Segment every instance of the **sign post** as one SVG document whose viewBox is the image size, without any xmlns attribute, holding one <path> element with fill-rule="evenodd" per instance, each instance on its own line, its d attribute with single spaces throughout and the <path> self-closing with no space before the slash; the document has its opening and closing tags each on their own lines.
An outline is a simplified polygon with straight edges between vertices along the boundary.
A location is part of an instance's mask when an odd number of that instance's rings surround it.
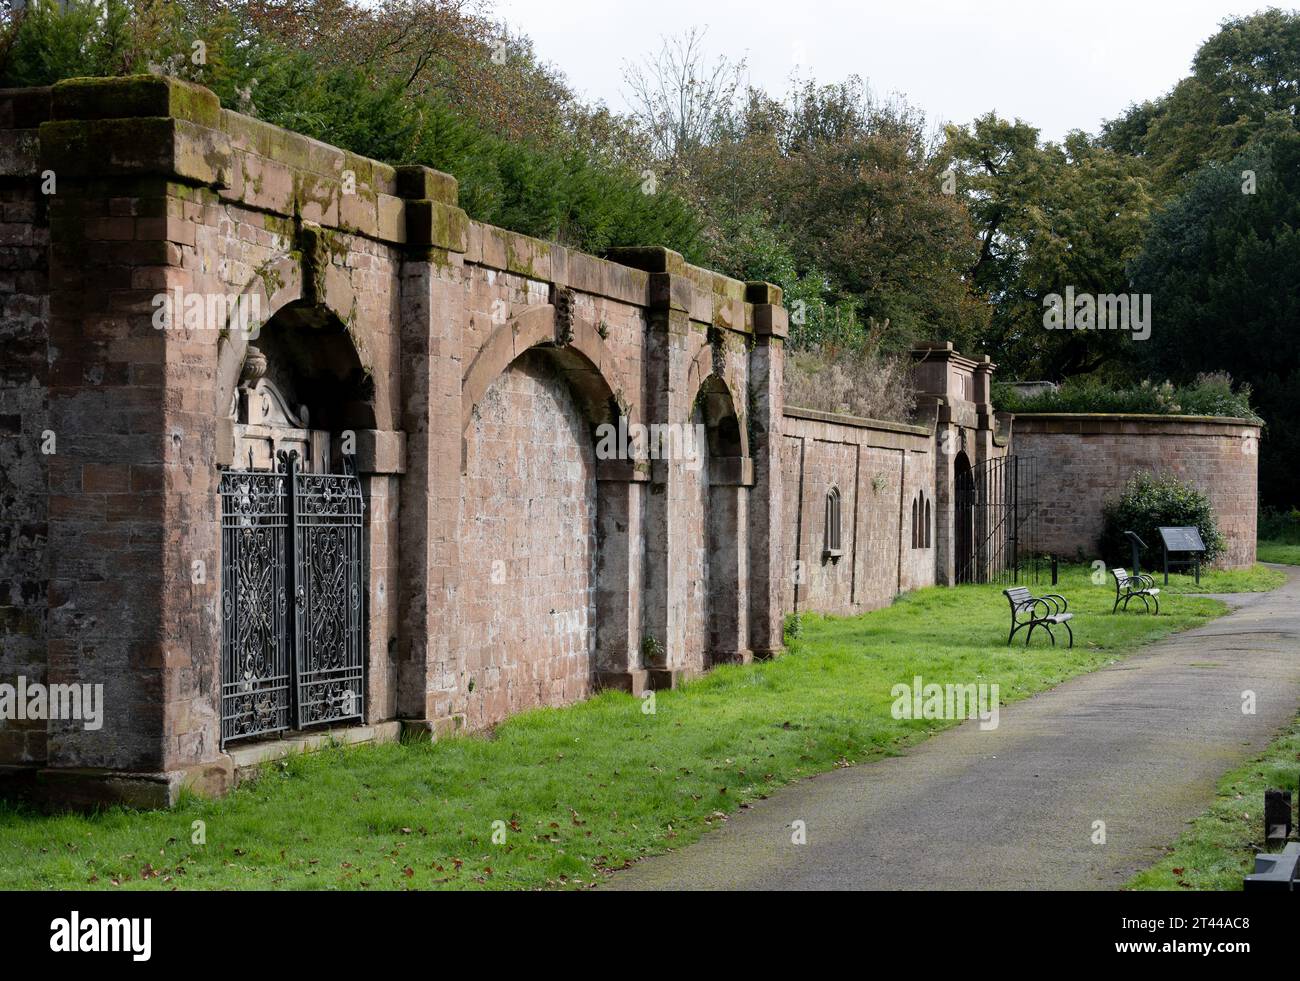
<svg viewBox="0 0 1300 981">
<path fill-rule="evenodd" d="M 1184 527 L 1160 527 L 1159 532 L 1162 538 L 1164 553 L 1164 583 L 1168 586 L 1170 566 L 1186 568 L 1190 566 L 1194 567 L 1196 584 L 1200 585 L 1200 570 L 1201 556 L 1206 551 L 1198 529 L 1195 525 Z M 1170 559 L 1170 553 L 1177 553 L 1186 557 L 1174 559 Z"/>
<path fill-rule="evenodd" d="M 1140 573 L 1140 551 L 1146 548 L 1145 544 L 1139 536 L 1134 532 L 1130 530 L 1123 532 L 1125 537 L 1129 539 L 1131 547 L 1131 556 L 1132 560 L 1131 565 L 1132 572 L 1135 576 Z"/>
</svg>

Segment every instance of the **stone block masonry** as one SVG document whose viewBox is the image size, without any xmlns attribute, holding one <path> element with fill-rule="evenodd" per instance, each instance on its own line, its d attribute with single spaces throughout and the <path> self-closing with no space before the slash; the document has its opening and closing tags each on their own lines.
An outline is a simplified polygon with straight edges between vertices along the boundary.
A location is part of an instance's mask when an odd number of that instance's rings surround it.
<svg viewBox="0 0 1300 981">
<path fill-rule="evenodd" d="M 1207 495 L 1228 545 L 1218 565 L 1223 568 L 1248 568 L 1256 562 L 1257 495 L 1257 460 L 1261 427 L 1245 420 L 1180 416 L 1034 413 L 1015 416 L 1014 444 L 1019 455 L 1038 460 L 1043 506 L 1041 527 L 1046 547 L 1068 557 L 1098 558 L 1103 502 L 1116 496 L 1130 477 L 1140 471 L 1174 475 Z"/>
<path fill-rule="evenodd" d="M 360 621 L 361 706 L 348 704 L 348 739 L 391 738 L 400 727 L 432 737 L 487 728 L 522 710 L 570 703 L 604 687 L 640 694 L 727 664 L 780 654 L 783 615 L 795 609 L 850 613 L 882 605 L 902 591 L 948 580 L 954 446 L 977 462 L 1008 452 L 986 394 L 993 367 L 934 344 L 917 352 L 923 425 L 903 426 L 802 411 L 781 402 L 787 317 L 777 286 L 741 282 L 695 266 L 663 247 L 613 249 L 602 259 L 473 221 L 459 207 L 455 178 L 421 167 L 391 167 L 223 109 L 212 92 L 171 78 L 73 79 L 48 88 L 0 93 L 0 684 L 103 685 L 103 725 L 91 729 L 74 719 L 0 719 L 0 771 L 17 790 L 79 805 L 118 801 L 165 807 L 188 785 L 213 794 L 229 789 L 250 760 L 317 741 L 320 730 L 223 739 L 223 691 L 256 692 L 276 651 L 300 640 L 306 596 L 279 586 L 273 534 L 241 558 L 240 577 L 269 584 L 265 604 L 242 612 L 228 588 L 237 558 L 224 537 L 221 486 L 224 472 L 270 469 L 278 452 L 296 452 L 303 473 L 356 475 L 363 501 L 358 591 L 338 601 Z M 323 535 L 294 545 L 303 568 L 331 568 Z M 604 427 L 668 435 L 624 443 L 612 455 L 600 449 Z M 247 696 L 259 718 L 274 718 L 272 697 Z M 837 534 L 827 542 L 826 501 L 834 489 Z M 334 621 L 316 623 L 328 659 Z M 290 659 L 282 698 L 297 704 Z M 918 542 L 917 507 L 931 530 Z"/>
<path fill-rule="evenodd" d="M 309 473 L 352 467 L 364 493 L 364 724 L 396 721 L 433 735 L 486 728 L 523 709 L 574 702 L 600 687 L 670 686 L 715 664 L 779 651 L 781 610 L 774 598 L 777 514 L 751 499 L 772 497 L 786 319 L 777 288 L 719 277 L 662 248 L 620 249 L 601 259 L 471 221 L 458 207 L 456 180 L 421 167 L 391 168 L 223 109 L 208 90 L 167 78 L 66 81 L 48 89 L 0 92 L 0 274 L 7 278 L 0 447 L 4 461 L 2 674 L 32 681 L 104 685 L 105 724 L 93 730 L 70 721 L 0 721 L 0 766 L 24 772 L 30 790 L 66 800 L 168 804 L 185 784 L 220 793 L 239 770 L 222 736 L 223 632 L 232 625 L 218 490 L 223 469 L 271 466 L 275 450 L 292 446 Z M 689 460 L 643 446 L 613 460 L 596 455 L 598 427 L 618 423 L 705 431 L 705 445 Z M 211 309 L 253 311 L 250 331 Z M 47 432 L 58 448 L 40 453 Z"/>
</svg>

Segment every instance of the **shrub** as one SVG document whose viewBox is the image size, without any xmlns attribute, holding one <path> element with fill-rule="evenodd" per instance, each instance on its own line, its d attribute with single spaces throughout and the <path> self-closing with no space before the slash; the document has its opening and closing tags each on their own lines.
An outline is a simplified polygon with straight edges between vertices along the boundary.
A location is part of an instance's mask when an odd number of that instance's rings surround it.
<svg viewBox="0 0 1300 981">
<path fill-rule="evenodd" d="M 159 4 L 151 0 L 36 0 L 21 13 L 8 15 L 0 3 L 0 87 L 50 84 L 63 78 L 157 72 L 181 77 L 210 87 L 226 106 L 333 145 L 392 164 L 422 164 L 453 174 L 460 182 L 460 203 L 474 219 L 597 254 L 611 247 L 654 244 L 674 249 L 695 263 L 704 260 L 703 216 L 679 195 L 667 189 L 644 194 L 640 168 L 624 160 L 606 160 L 574 138 L 539 139 L 513 138 L 466 111 L 461 102 L 482 103 L 469 91 L 420 90 L 406 73 L 396 74 L 380 65 L 321 57 L 325 47 L 297 48 L 288 39 L 260 29 L 253 5 L 188 2 Z M 377 32 L 364 4 L 344 3 L 337 8 Z M 196 67 L 188 57 L 194 36 L 204 38 L 206 63 Z M 457 40 L 450 25 L 447 44 L 481 44 L 469 35 Z"/>
<path fill-rule="evenodd" d="M 910 362 L 904 358 L 885 355 L 871 349 L 836 350 L 824 347 L 815 347 L 807 350 L 791 350 L 787 356 L 784 378 L 785 401 L 788 406 L 851 414 L 867 418 L 903 422 L 910 422 L 915 406 L 915 391 L 913 387 Z"/>
<path fill-rule="evenodd" d="M 1260 421 L 1250 404 L 1252 391 L 1248 384 L 1234 388 L 1231 377 L 1224 373 L 1200 374 L 1192 384 L 1176 386 L 1167 381 L 1159 383 L 1145 381 L 1135 386 L 1117 387 L 1095 379 L 1067 379 L 1058 389 L 1029 396 L 1020 395 L 1008 382 L 996 382 L 993 387 L 993 402 L 997 408 L 1020 412 L 1131 413 L 1232 417 Z"/>
<path fill-rule="evenodd" d="M 1143 568 L 1152 569 L 1162 565 L 1163 548 L 1158 529 L 1163 526 L 1197 526 L 1206 549 L 1202 563 L 1209 564 L 1224 551 L 1226 543 L 1219 531 L 1213 510 L 1206 495 L 1173 476 L 1139 472 L 1129 480 L 1120 496 L 1103 505 L 1102 555 L 1113 565 L 1127 565 L 1131 555 L 1130 544 L 1123 532 L 1133 530 L 1148 547 L 1140 552 Z"/>
</svg>

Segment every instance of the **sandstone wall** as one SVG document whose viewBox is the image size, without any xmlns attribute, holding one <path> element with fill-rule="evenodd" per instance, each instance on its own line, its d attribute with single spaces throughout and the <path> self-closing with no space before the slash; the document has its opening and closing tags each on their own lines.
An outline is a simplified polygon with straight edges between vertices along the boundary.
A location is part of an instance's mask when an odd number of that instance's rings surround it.
<svg viewBox="0 0 1300 981">
<path fill-rule="evenodd" d="M 568 704 L 590 693 L 595 642 L 596 465 L 588 427 L 560 374 L 540 353 L 525 353 L 489 386 L 467 440 L 467 467 L 459 513 L 463 584 L 457 595 L 459 645 L 466 651 L 467 689 L 472 686 L 467 725 L 481 729 L 527 707 Z"/>
<path fill-rule="evenodd" d="M 1013 451 L 1022 459 L 1035 461 L 1038 471 L 1043 549 L 1070 558 L 1097 559 L 1104 501 L 1115 496 L 1131 476 L 1140 470 L 1172 474 L 1208 494 L 1228 546 L 1220 565 L 1227 569 L 1253 566 L 1256 558 L 1257 483 L 1257 448 L 1261 427 L 1241 420 L 1144 415 L 1017 414 L 1012 437 Z"/>
<path fill-rule="evenodd" d="M 392 168 L 224 110 L 209 91 L 170 78 L 65 81 L 51 88 L 0 94 L 0 276 L 12 279 L 0 322 L 7 349 L 0 384 L 0 452 L 4 461 L 0 676 L 105 686 L 105 726 L 0 724 L 0 766 L 45 766 L 39 777 L 97 798 L 167 803 L 185 782 L 222 790 L 234 771 L 221 741 L 222 547 L 218 490 L 222 468 L 249 466 L 234 410 L 261 362 L 309 409 L 310 428 L 337 449 L 350 440 L 365 499 L 366 723 L 397 719 L 425 733 L 483 728 L 526 708 L 572 702 L 598 687 L 669 686 L 718 662 L 779 652 L 779 486 L 775 479 L 785 315 L 777 288 L 720 277 L 660 248 L 615 250 L 604 260 L 471 221 L 458 206 L 455 180 L 422 167 Z M 692 461 L 641 451 L 597 457 L 601 425 L 693 427 L 709 434 Z M 256 301 L 251 335 L 228 320 L 157 322 L 159 296 Z M 58 175 L 47 224 L 39 187 L 42 173 Z M 36 459 L 34 437 L 50 429 L 58 452 Z"/>
<path fill-rule="evenodd" d="M 783 557 L 788 573 L 784 579 L 783 606 L 788 611 L 813 611 L 845 615 L 886 606 L 901 592 L 935 584 L 934 546 L 912 548 L 911 507 L 921 492 L 932 499 L 935 491 L 934 437 L 923 428 L 786 408 L 781 456 L 785 492 Z M 841 557 L 827 556 L 825 546 L 825 515 L 827 492 L 837 487 L 841 498 Z"/>
<path fill-rule="evenodd" d="M 58 448 L 45 440 L 49 426 L 48 291 L 48 208 L 37 182 L 22 174 L 30 167 L 34 150 L 34 127 L 48 114 L 48 94 L 0 101 L 0 128 L 20 133 L 0 156 L 0 680 L 13 684 L 20 675 L 33 683 L 47 682 L 47 450 Z M 42 722 L 0 720 L 0 762 L 41 763 L 46 758 L 46 730 Z"/>
</svg>

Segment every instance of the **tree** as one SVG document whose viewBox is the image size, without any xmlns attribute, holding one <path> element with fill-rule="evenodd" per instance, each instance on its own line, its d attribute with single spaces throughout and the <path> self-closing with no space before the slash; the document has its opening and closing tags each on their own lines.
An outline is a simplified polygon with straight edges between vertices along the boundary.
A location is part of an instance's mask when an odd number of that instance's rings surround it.
<svg viewBox="0 0 1300 981">
<path fill-rule="evenodd" d="M 878 324 L 882 348 L 898 352 L 942 325 L 945 335 L 980 322 L 986 310 L 972 295 L 962 273 L 974 262 L 972 229 L 962 201 L 943 192 L 937 161 L 925 136 L 924 118 L 904 103 L 877 103 L 859 78 L 831 86 L 799 81 L 783 100 L 752 89 L 713 142 L 699 149 L 686 194 L 711 217 L 714 259 L 728 271 L 744 264 L 748 272 L 780 282 L 793 305 L 803 300 L 805 321 L 797 339 L 850 345 L 867 340 L 867 323 Z M 755 268 L 745 251 L 757 238 L 745 224 L 755 215 L 770 225 L 770 233 L 783 248 L 757 252 L 782 259 L 765 273 Z"/>
<path fill-rule="evenodd" d="M 1261 133 L 1300 127 L 1300 12 L 1271 9 L 1253 15 L 1224 21 L 1219 31 L 1202 45 L 1194 57 L 1191 75 L 1179 82 L 1169 94 L 1155 101 L 1131 107 L 1123 117 L 1105 124 L 1102 140 L 1110 148 L 1138 154 L 1150 160 L 1156 184 L 1165 195 L 1176 193 L 1183 179 L 1208 161 L 1226 162 Z"/>
<path fill-rule="evenodd" d="M 651 153 L 667 167 L 670 176 L 687 167 L 696 152 L 716 135 L 732 112 L 745 70 L 745 61 L 732 62 L 723 56 L 708 63 L 703 46 L 706 30 L 693 28 L 681 36 L 664 38 L 658 51 L 638 63 L 625 64 L 623 76 L 633 119 L 648 137 Z"/>
<path fill-rule="evenodd" d="M 638 144 L 632 129 L 603 109 L 578 106 L 554 72 L 537 62 L 526 39 L 509 39 L 473 5 L 453 0 L 387 0 L 370 6 L 351 0 L 75 0 L 42 0 L 0 24 L 0 85 L 49 84 L 64 77 L 152 72 L 180 76 L 211 87 L 226 105 L 343 148 L 395 164 L 425 163 L 459 178 L 462 204 L 474 218 L 595 252 L 616 245 L 664 244 L 699 262 L 704 256 L 698 215 L 690 205 L 672 192 L 644 194 L 640 168 L 632 165 Z M 203 41 L 205 58 L 195 62 L 189 53 L 195 41 Z"/>
<path fill-rule="evenodd" d="M 1129 338 L 1118 331 L 1048 331 L 1044 325 L 1044 299 L 1072 287 L 1076 293 L 1113 294 L 1128 292 L 1126 264 L 1140 249 L 1154 202 L 1142 162 L 1096 145 L 1081 132 L 1070 133 L 1062 144 L 1039 142 L 1037 129 L 1021 121 L 1010 122 L 990 113 L 966 127 L 949 126 L 944 151 L 977 227 L 979 249 L 967 275 L 977 292 L 993 304 L 991 319 L 979 342 L 1010 374 L 1055 380 L 1096 371 L 1117 363 Z"/>
<path fill-rule="evenodd" d="M 1186 381 L 1209 365 L 1251 385 L 1257 410 L 1267 423 L 1267 433 L 1260 446 L 1260 488 L 1263 501 L 1279 505 L 1296 504 L 1295 461 L 1300 458 L 1300 406 L 1294 394 L 1300 390 L 1300 338 L 1295 329 L 1300 320 L 1300 133 L 1289 132 L 1258 141 L 1226 164 L 1208 163 L 1190 179 L 1186 194 L 1174 201 L 1154 222 L 1142 252 L 1130 270 L 1136 288 L 1153 294 L 1155 321 L 1152 337 L 1143 348 L 1143 368 L 1161 376 Z M 1252 173 L 1254 193 L 1245 193 L 1251 186 L 1242 173 Z"/>
</svg>

